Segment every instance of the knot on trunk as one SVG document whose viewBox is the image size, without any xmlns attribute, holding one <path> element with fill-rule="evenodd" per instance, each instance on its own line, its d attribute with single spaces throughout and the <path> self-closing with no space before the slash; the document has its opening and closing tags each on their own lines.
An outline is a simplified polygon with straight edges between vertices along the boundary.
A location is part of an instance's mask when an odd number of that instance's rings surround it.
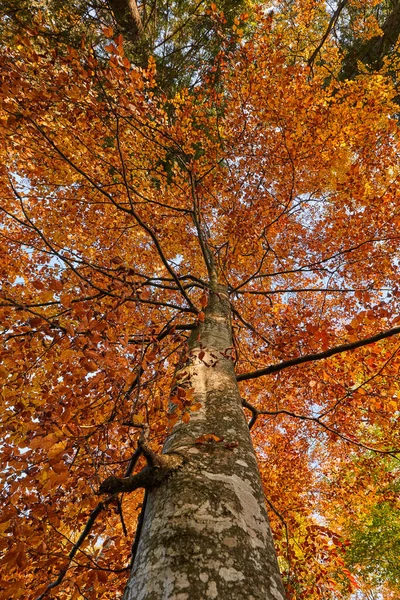
<svg viewBox="0 0 400 600">
<path fill-rule="evenodd" d="M 112 475 L 106 478 L 101 484 L 97 493 L 98 495 L 107 494 L 111 495 L 122 492 L 130 492 L 140 488 L 148 489 L 159 485 L 172 473 L 183 466 L 184 460 L 183 456 L 177 453 L 157 455 L 148 447 L 142 443 L 141 447 L 148 463 L 141 471 L 134 475 L 126 477 L 119 477 Z"/>
</svg>

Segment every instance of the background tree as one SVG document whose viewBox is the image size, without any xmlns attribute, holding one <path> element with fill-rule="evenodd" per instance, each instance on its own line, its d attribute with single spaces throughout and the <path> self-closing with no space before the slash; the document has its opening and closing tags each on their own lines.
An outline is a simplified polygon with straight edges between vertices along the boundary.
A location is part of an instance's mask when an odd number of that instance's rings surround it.
<svg viewBox="0 0 400 600">
<path fill-rule="evenodd" d="M 349 525 L 355 511 L 361 524 L 387 506 L 376 501 L 381 492 L 386 503 L 398 477 L 398 130 L 395 99 L 396 54 L 387 55 L 376 76 L 367 71 L 341 82 L 344 62 L 325 6 L 293 4 L 267 16 L 263 6 L 252 13 L 252 33 L 242 38 L 246 14 L 237 16 L 230 32 L 221 30 L 225 19 L 214 4 L 204 10 L 219 43 L 212 62 L 204 60 L 190 91 L 178 76 L 166 92 L 157 83 L 156 61 L 150 58 L 147 68 L 136 68 L 108 24 L 98 38 L 62 45 L 48 24 L 55 12 L 38 13 L 26 29 L 5 12 L 3 39 L 11 46 L 2 64 L 1 113 L 2 359 L 3 514 L 1 523 L 3 586 L 0 597 L 119 597 L 133 562 L 132 586 L 145 579 L 162 594 L 197 597 L 278 597 L 281 592 L 241 402 L 251 425 L 287 595 L 292 598 L 345 598 L 364 585 L 362 574 L 374 569 L 373 557 L 361 573 L 350 553 L 358 534 Z M 130 549 L 144 488 L 153 486 L 138 539 Z M 145 562 L 151 527 L 160 550 L 149 578 Z M 191 559 L 182 571 L 170 566 L 183 555 Z M 392 577 L 383 592 L 388 599 L 398 583 Z M 206 565 L 205 539 L 213 559 Z"/>
<path fill-rule="evenodd" d="M 352 504 L 352 496 L 357 493 L 357 487 L 363 489 L 367 499 L 362 510 L 358 510 L 356 502 L 350 515 L 345 515 L 343 522 L 343 528 L 349 538 L 346 556 L 346 562 L 355 573 L 360 573 L 365 582 L 372 588 L 389 582 L 397 590 L 399 586 L 399 571 L 397 558 L 399 541 L 399 523 L 397 506 L 398 488 L 399 483 L 396 467 L 392 460 L 386 460 L 386 466 L 388 483 L 386 487 L 376 488 L 373 482 L 377 479 L 376 470 L 377 463 L 373 456 L 369 456 L 360 472 L 359 481 L 355 482 L 351 472 L 342 477 L 342 494 L 347 494 L 347 503 Z M 339 473 L 335 473 L 329 485 L 338 486 Z M 341 518 L 337 513 L 336 518 Z"/>
<path fill-rule="evenodd" d="M 148 58 L 153 55 L 157 66 L 157 82 L 165 93 L 172 94 L 181 86 L 194 85 L 204 64 L 210 64 L 220 49 L 222 31 L 233 27 L 234 19 L 250 9 L 243 0 L 222 0 L 218 3 L 218 11 L 224 15 L 218 21 L 218 28 L 206 3 L 201 0 L 196 2 L 186 0 L 177 2 L 161 1 L 137 3 L 133 0 L 74 0 L 67 4 L 59 0 L 39 0 L 32 2 L 21 0 L 6 0 L 0 9 L 0 16 L 4 22 L 3 43 L 10 44 L 13 37 L 36 22 L 40 22 L 41 32 L 50 47 L 57 47 L 59 53 L 66 44 L 80 50 L 83 37 L 85 46 L 103 47 L 108 42 L 103 29 L 113 28 L 115 35 L 122 34 L 125 54 L 132 62 L 146 67 Z"/>
</svg>

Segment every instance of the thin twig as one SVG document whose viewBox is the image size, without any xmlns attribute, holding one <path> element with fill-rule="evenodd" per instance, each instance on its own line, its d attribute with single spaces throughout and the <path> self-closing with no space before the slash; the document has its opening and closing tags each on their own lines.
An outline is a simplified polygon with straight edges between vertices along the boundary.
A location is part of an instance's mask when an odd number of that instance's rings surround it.
<svg viewBox="0 0 400 600">
<path fill-rule="evenodd" d="M 397 455 L 400 451 L 400 449 L 381 450 L 376 448 L 374 448 L 356 440 L 352 439 L 339 431 L 321 421 L 319 417 L 313 417 L 296 413 L 288 410 L 282 409 L 274 411 L 263 410 L 259 410 L 242 398 L 242 404 L 252 412 L 253 416 L 252 420 L 260 415 L 276 416 L 281 415 L 289 416 L 301 420 L 313 422 L 320 426 L 330 433 L 334 434 L 348 443 L 372 452 L 379 454 L 392 456 L 394 458 L 398 459 Z"/>
<path fill-rule="evenodd" d="M 58 577 L 51 583 L 47 586 L 43 593 L 38 596 L 35 600 L 43 600 L 51 590 L 59 585 L 63 580 L 74 557 L 90 532 L 93 526 L 95 521 L 99 515 L 116 497 L 111 496 L 103 501 L 98 503 L 91 513 L 85 526 L 85 527 L 77 541 L 73 546 L 68 556 L 68 562 L 67 566 L 60 570 Z"/>
<path fill-rule="evenodd" d="M 288 527 L 286 521 L 282 515 L 276 508 L 274 505 L 264 493 L 265 500 L 271 509 L 281 521 L 285 529 L 286 543 L 286 548 L 288 567 L 288 580 L 290 580 L 291 576 L 291 565 L 289 545 L 289 536 Z"/>
</svg>

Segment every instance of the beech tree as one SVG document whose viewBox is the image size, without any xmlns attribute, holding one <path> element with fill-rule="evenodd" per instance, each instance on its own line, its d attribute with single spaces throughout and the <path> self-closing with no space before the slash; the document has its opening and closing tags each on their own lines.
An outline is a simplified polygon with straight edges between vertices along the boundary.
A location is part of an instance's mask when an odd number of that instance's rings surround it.
<svg viewBox="0 0 400 600">
<path fill-rule="evenodd" d="M 350 598 L 355 592 L 366 598 L 378 585 L 382 599 L 394 598 L 399 589 L 386 520 L 398 507 L 399 411 L 399 142 L 397 112 L 398 33 L 393 22 L 399 4 L 388 5 L 381 20 L 373 2 L 339 3 L 331 13 L 323 2 L 227 7 L 173 5 L 148 34 L 150 6 L 111 1 L 107 12 L 102 4 L 34 5 L 35 11 L 8 2 L 2 16 L 0 210 L 2 437 L 0 547 L 2 572 L 0 598 L 123 598 L 127 600 L 242 598 L 266 600 Z M 178 64 L 156 50 L 162 26 L 166 31 L 170 12 L 179 22 L 172 33 L 190 41 L 186 72 L 174 72 Z M 365 547 L 382 532 L 384 566 Z M 59 27 L 79 13 L 79 34 Z M 196 30 L 194 16 L 198 14 L 210 28 L 207 36 Z"/>
</svg>

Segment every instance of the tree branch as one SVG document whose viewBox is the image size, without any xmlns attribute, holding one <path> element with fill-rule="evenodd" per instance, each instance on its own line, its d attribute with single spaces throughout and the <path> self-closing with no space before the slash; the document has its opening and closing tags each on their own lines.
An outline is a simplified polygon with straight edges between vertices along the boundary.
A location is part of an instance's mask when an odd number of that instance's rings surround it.
<svg viewBox="0 0 400 600">
<path fill-rule="evenodd" d="M 95 521 L 101 512 L 105 509 L 107 505 L 115 499 L 113 495 L 104 501 L 98 503 L 91 513 L 85 526 L 85 527 L 76 543 L 73 546 L 68 556 L 68 564 L 59 573 L 58 577 L 51 583 L 44 590 L 35 600 L 43 600 L 51 590 L 61 584 L 66 574 L 71 562 L 93 527 Z"/>
<path fill-rule="evenodd" d="M 252 414 L 251 420 L 249 421 L 248 426 L 250 430 L 251 430 L 255 423 L 258 417 L 259 413 L 257 409 L 243 398 L 242 399 L 242 406 L 248 409 Z"/>
<path fill-rule="evenodd" d="M 142 487 L 148 489 L 159 485 L 174 471 L 182 467 L 183 463 L 183 456 L 177 453 L 161 454 L 154 453 L 144 440 L 144 436 L 141 436 L 138 443 L 139 448 L 147 460 L 147 466 L 134 475 L 122 477 L 110 476 L 102 482 L 98 491 L 98 495 L 105 494 L 116 494 L 122 492 L 130 492 Z"/>
<path fill-rule="evenodd" d="M 308 66 L 312 69 L 314 61 L 324 44 L 332 29 L 335 25 L 341 13 L 347 2 L 347 0 L 341 0 L 338 5 L 336 10 L 333 14 L 331 18 L 326 31 L 321 40 L 321 41 L 313 52 L 308 60 Z"/>
<path fill-rule="evenodd" d="M 144 486 L 146 490 L 161 483 L 175 470 L 181 468 L 184 462 L 183 456 L 177 453 L 159 455 L 153 452 L 146 442 L 148 431 L 143 431 L 138 442 L 138 447 L 128 465 L 124 477 L 111 476 L 104 480 L 100 486 L 98 494 L 108 494 L 109 496 L 105 501 L 99 502 L 90 515 L 84 529 L 68 555 L 68 564 L 59 573 L 58 577 L 51 583 L 46 588 L 35 600 L 43 600 L 51 590 L 59 585 L 63 580 L 73 559 L 92 529 L 95 521 L 99 515 L 106 507 L 110 503 L 116 499 L 116 494 L 123 492 L 129 492 Z M 141 454 L 145 455 L 148 465 L 138 473 L 132 476 L 130 474 Z"/>
<path fill-rule="evenodd" d="M 364 444 L 343 434 L 339 431 L 329 426 L 320 420 L 320 417 L 313 417 L 292 412 L 284 409 L 280 409 L 275 411 L 261 410 L 257 409 L 242 398 L 242 405 L 252 411 L 254 422 L 259 415 L 264 415 L 273 416 L 284 415 L 299 419 L 300 420 L 313 422 L 329 432 L 337 436 L 347 443 L 352 444 L 363 449 L 374 452 L 378 454 L 387 455 L 397 459 L 397 454 L 399 453 L 399 449 L 394 448 L 389 450 L 380 450 Z"/>
<path fill-rule="evenodd" d="M 180 279 L 169 263 L 166 257 L 158 239 L 154 232 L 141 218 L 133 208 L 127 208 L 116 202 L 112 195 L 108 192 L 68 156 L 66 155 L 43 129 L 34 119 L 30 119 L 31 123 L 47 142 L 65 162 L 85 179 L 96 189 L 109 200 L 116 209 L 126 213 L 132 215 L 141 228 L 149 235 L 152 240 L 160 259 L 164 266 L 171 276 L 189 306 L 189 311 L 196 314 L 199 312 L 194 305 L 180 281 Z M 106 291 L 99 288 L 91 282 L 92 287 L 106 294 Z M 146 201 L 147 199 L 143 197 L 136 191 L 136 193 Z M 34 227 L 42 238 L 42 233 Z M 65 258 L 61 259 L 66 262 Z M 74 268 L 67 263 L 72 269 Z"/>
<path fill-rule="evenodd" d="M 306 355 L 291 359 L 260 369 L 248 373 L 244 373 L 237 375 L 237 382 L 252 379 L 278 372 L 290 367 L 309 362 L 325 359 L 337 354 L 351 350 L 374 343 L 383 339 L 391 337 L 400 333 L 400 327 L 396 327 L 367 338 L 353 342 L 336 346 L 325 351 L 313 354 Z"/>
</svg>

